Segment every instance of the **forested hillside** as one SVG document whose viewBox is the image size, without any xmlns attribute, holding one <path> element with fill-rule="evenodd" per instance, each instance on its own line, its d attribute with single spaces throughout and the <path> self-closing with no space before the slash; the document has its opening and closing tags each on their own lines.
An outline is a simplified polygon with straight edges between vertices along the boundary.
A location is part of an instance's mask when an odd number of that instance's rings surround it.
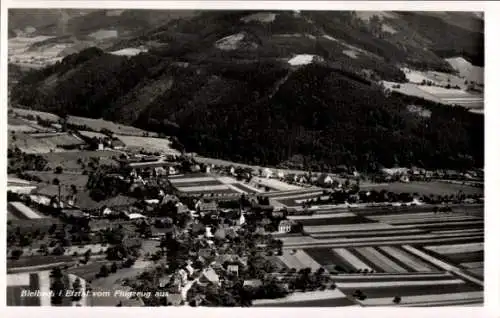
<svg viewBox="0 0 500 318">
<path fill-rule="evenodd" d="M 193 18 L 171 21 L 164 26 L 146 32 L 138 38 L 120 43 L 114 49 L 156 41 L 157 45 L 148 52 L 132 57 L 115 56 L 93 48 L 69 56 L 54 66 L 29 74 L 12 91 L 14 103 L 61 114 L 70 114 L 112 120 L 176 136 L 187 150 L 209 156 L 265 165 L 292 165 L 315 169 L 331 169 L 342 164 L 372 171 L 380 166 L 411 165 L 433 168 L 463 168 L 483 165 L 484 124 L 482 115 L 473 114 L 464 109 L 449 107 L 411 97 L 387 93 L 378 83 L 379 79 L 405 82 L 405 76 L 399 67 L 406 64 L 417 68 L 449 71 L 450 65 L 441 58 L 452 53 L 465 52 L 478 60 L 482 49 L 472 46 L 475 41 L 481 42 L 482 34 L 445 23 L 443 19 L 431 17 L 427 21 L 446 29 L 433 34 L 412 14 L 402 13 L 366 23 L 351 12 L 324 12 L 278 13 L 272 22 L 241 22 L 250 12 L 207 12 Z M 287 61 L 296 54 L 311 54 L 322 58 L 312 64 L 299 66 L 290 65 Z M 422 116 L 407 109 L 411 104 L 431 110 L 431 117 Z M 382 25 L 391 22 L 400 33 L 380 32 Z M 439 42 L 436 37 L 449 33 L 449 38 Z M 411 30 L 418 30 L 410 41 L 407 36 Z M 356 58 L 344 53 L 357 50 Z"/>
</svg>

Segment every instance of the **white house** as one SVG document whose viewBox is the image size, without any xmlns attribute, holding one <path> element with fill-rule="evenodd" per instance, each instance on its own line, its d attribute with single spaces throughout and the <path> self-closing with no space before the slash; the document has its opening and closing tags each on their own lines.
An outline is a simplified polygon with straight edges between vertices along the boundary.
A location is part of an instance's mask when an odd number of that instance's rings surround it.
<svg viewBox="0 0 500 318">
<path fill-rule="evenodd" d="M 289 220 L 283 220 L 279 223 L 278 228 L 279 233 L 289 233 L 291 230 L 293 223 Z"/>
<path fill-rule="evenodd" d="M 263 171 L 263 176 L 266 178 L 271 178 L 273 175 L 273 173 L 271 169 L 267 168 L 266 167 Z"/>
</svg>

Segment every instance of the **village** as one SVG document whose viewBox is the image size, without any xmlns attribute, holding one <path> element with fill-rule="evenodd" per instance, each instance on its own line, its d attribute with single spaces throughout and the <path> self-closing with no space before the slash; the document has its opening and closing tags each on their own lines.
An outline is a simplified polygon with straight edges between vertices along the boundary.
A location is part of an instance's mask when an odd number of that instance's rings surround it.
<svg viewBox="0 0 500 318">
<path fill-rule="evenodd" d="M 478 304 L 483 302 L 483 169 L 430 171 L 414 167 L 381 169 L 378 173 L 367 175 L 346 166 L 332 172 L 299 171 L 222 162 L 175 150 L 173 140 L 129 127 L 103 126 L 104 121 L 77 125 L 69 119 L 17 109 L 9 112 L 7 261 L 9 305 L 92 306 L 313 306 L 437 305 L 438 293 L 443 304 Z M 30 297 L 21 297 L 21 291 L 26 289 L 44 292 Z"/>
</svg>

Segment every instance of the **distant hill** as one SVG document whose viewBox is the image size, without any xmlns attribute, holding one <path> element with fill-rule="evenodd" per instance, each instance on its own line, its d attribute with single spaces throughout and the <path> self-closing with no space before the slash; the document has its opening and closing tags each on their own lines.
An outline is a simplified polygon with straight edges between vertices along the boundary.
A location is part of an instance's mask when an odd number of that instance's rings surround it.
<svg viewBox="0 0 500 318">
<path fill-rule="evenodd" d="M 388 93 L 378 84 L 381 79 L 397 82 L 407 81 L 401 66 L 447 72 L 456 72 L 444 58 L 466 55 L 481 60 L 484 34 L 460 28 L 440 17 L 412 12 L 392 12 L 382 15 L 370 13 L 359 16 L 356 12 L 208 11 L 170 20 L 164 24 L 140 31 L 139 35 L 120 40 L 109 47 L 109 51 L 145 46 L 150 51 L 130 57 L 113 55 L 94 47 L 68 56 L 60 63 L 28 75 L 11 91 L 15 103 L 41 110 L 111 120 L 176 136 L 187 150 L 214 157 L 249 163 L 278 165 L 292 164 L 315 170 L 331 169 L 338 165 L 347 165 L 370 171 L 380 166 L 409 165 L 444 168 L 482 166 L 484 145 L 483 117 L 460 108 L 452 108 L 411 97 Z M 423 117 L 408 110 L 410 104 L 430 110 L 430 117 Z"/>
</svg>

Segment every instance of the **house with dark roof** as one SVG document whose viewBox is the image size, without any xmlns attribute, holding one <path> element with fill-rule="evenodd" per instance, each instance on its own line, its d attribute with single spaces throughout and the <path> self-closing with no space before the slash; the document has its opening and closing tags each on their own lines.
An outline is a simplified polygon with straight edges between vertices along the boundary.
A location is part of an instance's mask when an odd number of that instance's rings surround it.
<svg viewBox="0 0 500 318">
<path fill-rule="evenodd" d="M 204 214 L 211 213 L 216 213 L 218 210 L 218 205 L 216 201 L 210 201 L 198 200 L 198 201 L 195 206 L 197 211 L 201 213 L 206 213 Z"/>
</svg>

